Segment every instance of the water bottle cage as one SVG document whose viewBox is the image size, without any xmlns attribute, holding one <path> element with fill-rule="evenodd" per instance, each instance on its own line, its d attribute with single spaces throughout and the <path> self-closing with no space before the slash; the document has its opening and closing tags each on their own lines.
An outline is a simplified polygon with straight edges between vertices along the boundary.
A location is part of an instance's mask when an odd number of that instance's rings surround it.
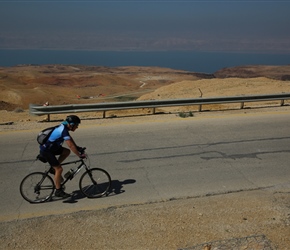
<svg viewBox="0 0 290 250">
<path fill-rule="evenodd" d="M 68 171 L 64 176 L 66 179 L 70 179 L 71 180 L 73 178 L 74 174 L 74 170 L 72 169 Z"/>
</svg>

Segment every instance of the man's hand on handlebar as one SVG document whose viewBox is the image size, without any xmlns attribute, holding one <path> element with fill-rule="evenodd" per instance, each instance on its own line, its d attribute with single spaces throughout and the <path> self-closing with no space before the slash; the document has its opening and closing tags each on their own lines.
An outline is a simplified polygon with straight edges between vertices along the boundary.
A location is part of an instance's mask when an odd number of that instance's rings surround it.
<svg viewBox="0 0 290 250">
<path fill-rule="evenodd" d="M 83 147 L 77 146 L 77 149 L 82 155 L 85 151 L 86 147 Z"/>
<path fill-rule="evenodd" d="M 85 150 L 86 148 L 85 147 L 81 147 L 77 146 L 77 150 L 78 150 L 80 154 L 79 157 L 82 159 L 86 158 Z"/>
<path fill-rule="evenodd" d="M 82 159 L 85 159 L 87 157 L 86 154 L 81 154 L 78 156 Z"/>
</svg>

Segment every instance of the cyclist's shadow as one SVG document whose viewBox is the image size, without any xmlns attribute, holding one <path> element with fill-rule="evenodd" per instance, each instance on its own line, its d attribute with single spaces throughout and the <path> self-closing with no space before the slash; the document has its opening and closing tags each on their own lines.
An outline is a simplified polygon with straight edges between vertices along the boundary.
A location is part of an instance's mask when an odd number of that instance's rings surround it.
<svg viewBox="0 0 290 250">
<path fill-rule="evenodd" d="M 132 179 L 128 179 L 123 181 L 116 180 L 112 180 L 111 185 L 110 194 L 117 195 L 125 192 L 125 190 L 123 190 L 123 185 L 132 184 L 136 182 L 136 180 Z"/>
<path fill-rule="evenodd" d="M 111 183 L 111 187 L 107 196 L 116 195 L 126 192 L 123 190 L 123 186 L 128 184 L 132 184 L 136 182 L 136 180 L 132 179 L 128 179 L 123 181 L 116 180 L 112 180 Z M 64 200 L 63 203 L 76 203 L 81 199 L 86 198 L 81 192 L 80 190 L 75 190 L 74 192 L 73 190 L 72 196 L 68 199 Z M 105 195 L 104 197 L 106 197 Z"/>
</svg>

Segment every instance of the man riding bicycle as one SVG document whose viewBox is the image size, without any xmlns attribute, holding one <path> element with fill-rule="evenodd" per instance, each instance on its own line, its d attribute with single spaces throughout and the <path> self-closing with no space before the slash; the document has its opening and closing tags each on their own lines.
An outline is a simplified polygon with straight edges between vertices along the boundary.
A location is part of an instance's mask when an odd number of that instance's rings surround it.
<svg viewBox="0 0 290 250">
<path fill-rule="evenodd" d="M 49 164 L 53 167 L 54 171 L 54 178 L 56 189 L 55 196 L 59 197 L 66 198 L 70 197 L 70 194 L 65 193 L 63 189 L 61 189 L 61 183 L 63 179 L 62 175 L 63 169 L 61 164 L 69 155 L 71 151 L 77 155 L 78 157 L 83 158 L 84 156 L 78 151 L 82 151 L 80 147 L 78 147 L 71 136 L 70 137 L 69 131 L 74 132 L 78 127 L 81 122 L 80 118 L 75 115 L 69 115 L 64 122 L 62 122 L 59 126 L 55 128 L 48 139 L 46 143 L 40 146 L 40 155 L 46 159 Z M 64 140 L 70 149 L 63 147 L 62 145 Z M 55 157 L 58 156 L 58 158 Z"/>
</svg>

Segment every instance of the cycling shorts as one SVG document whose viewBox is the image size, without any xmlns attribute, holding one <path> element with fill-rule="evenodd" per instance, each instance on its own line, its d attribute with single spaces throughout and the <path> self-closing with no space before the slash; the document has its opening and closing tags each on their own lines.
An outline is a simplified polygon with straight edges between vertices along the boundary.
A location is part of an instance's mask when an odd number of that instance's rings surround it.
<svg viewBox="0 0 290 250">
<path fill-rule="evenodd" d="M 59 149 L 53 152 L 49 151 L 44 151 L 40 150 L 40 155 L 43 156 L 52 167 L 59 166 L 60 164 L 57 158 L 56 159 L 56 155 L 58 155 L 62 154 L 63 150 L 63 147 L 59 147 Z"/>
</svg>

